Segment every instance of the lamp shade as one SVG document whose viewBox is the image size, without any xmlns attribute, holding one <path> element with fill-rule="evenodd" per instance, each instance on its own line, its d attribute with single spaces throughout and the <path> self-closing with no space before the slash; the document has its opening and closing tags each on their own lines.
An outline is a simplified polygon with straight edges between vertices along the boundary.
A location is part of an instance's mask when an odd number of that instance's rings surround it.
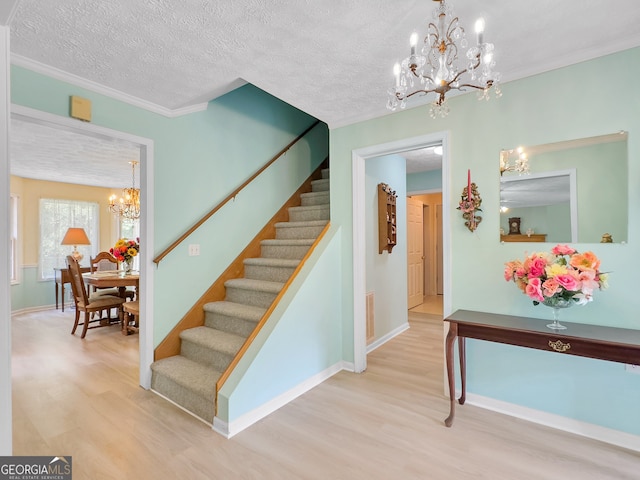
<svg viewBox="0 0 640 480">
<path fill-rule="evenodd" d="M 69 228 L 61 242 L 61 245 L 71 245 L 75 246 L 78 245 L 90 245 L 90 241 L 83 228 Z"/>
</svg>

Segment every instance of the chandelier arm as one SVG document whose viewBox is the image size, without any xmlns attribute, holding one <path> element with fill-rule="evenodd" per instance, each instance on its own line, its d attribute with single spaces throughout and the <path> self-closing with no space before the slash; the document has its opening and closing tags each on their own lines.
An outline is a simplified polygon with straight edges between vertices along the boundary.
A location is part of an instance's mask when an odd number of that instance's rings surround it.
<svg viewBox="0 0 640 480">
<path fill-rule="evenodd" d="M 468 71 L 469 70 L 465 69 L 457 73 L 455 77 L 449 82 L 448 81 L 449 85 L 456 82 L 458 79 L 460 77 Z"/>
<path fill-rule="evenodd" d="M 436 92 L 436 90 L 434 89 L 431 89 L 427 90 L 417 90 L 405 95 L 404 97 L 400 97 L 398 93 L 397 96 L 398 100 L 402 100 L 408 98 L 412 96 L 420 93 L 427 94 Z"/>
<path fill-rule="evenodd" d="M 477 55 L 476 53 L 476 62 L 472 67 L 473 70 L 477 69 L 480 66 L 481 62 L 481 56 L 479 52 Z M 467 70 L 466 68 L 465 71 Z"/>
<path fill-rule="evenodd" d="M 484 90 L 491 87 L 492 85 L 493 84 L 488 82 L 486 86 L 481 86 L 469 84 L 464 84 L 460 85 L 457 87 L 455 87 L 456 90 L 460 90 L 464 87 L 474 88 L 475 89 L 480 90 Z"/>
<path fill-rule="evenodd" d="M 454 24 L 454 23 L 458 23 L 459 19 L 460 18 L 456 17 L 455 18 L 451 20 L 448 27 L 446 32 L 446 36 L 449 41 L 451 44 L 455 43 L 451 41 L 451 35 L 454 29 L 456 28 L 452 28 Z M 464 28 L 460 27 L 462 31 L 463 35 L 464 33 Z"/>
<path fill-rule="evenodd" d="M 431 21 L 428 25 L 428 31 L 432 28 L 436 31 L 434 32 L 432 31 L 428 34 L 426 38 L 433 37 L 434 37 L 434 40 L 433 45 L 438 45 L 437 44 L 439 39 L 439 32 L 437 26 L 432 22 Z M 433 44 L 429 41 L 429 47 Z"/>
</svg>

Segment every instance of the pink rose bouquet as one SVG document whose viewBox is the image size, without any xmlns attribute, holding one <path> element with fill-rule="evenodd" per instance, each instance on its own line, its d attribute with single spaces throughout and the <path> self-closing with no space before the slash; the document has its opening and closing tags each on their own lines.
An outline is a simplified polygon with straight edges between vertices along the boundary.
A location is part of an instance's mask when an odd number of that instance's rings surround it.
<svg viewBox="0 0 640 480">
<path fill-rule="evenodd" d="M 139 243 L 139 239 L 133 240 L 129 240 L 121 238 L 116 243 L 114 247 L 109 250 L 112 255 L 120 262 L 127 262 L 132 261 L 133 257 L 137 256 L 140 248 Z"/>
<path fill-rule="evenodd" d="M 593 252 L 580 253 L 570 246 L 558 244 L 549 252 L 532 253 L 522 261 L 518 260 L 510 261 L 505 264 L 504 277 L 506 281 L 513 281 L 522 292 L 532 299 L 535 306 L 541 303 L 550 306 L 558 306 L 562 303 L 574 302 L 579 305 L 583 305 L 593 300 L 593 292 L 597 289 L 602 290 L 608 287 L 607 274 L 600 272 L 600 261 Z"/>
</svg>

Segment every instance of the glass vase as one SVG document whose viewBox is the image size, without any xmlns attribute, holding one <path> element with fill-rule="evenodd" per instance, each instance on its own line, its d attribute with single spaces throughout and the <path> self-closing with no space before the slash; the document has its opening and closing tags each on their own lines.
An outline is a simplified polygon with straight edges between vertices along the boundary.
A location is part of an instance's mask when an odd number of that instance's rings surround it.
<svg viewBox="0 0 640 480">
<path fill-rule="evenodd" d="M 123 263 L 124 274 L 126 275 L 130 275 L 132 273 L 133 265 L 133 258 L 128 258 L 130 259 L 125 259 Z"/>
<path fill-rule="evenodd" d="M 553 323 L 547 324 L 547 327 L 554 330 L 563 330 L 567 328 L 567 327 L 559 323 L 560 310 L 573 306 L 576 302 L 570 299 L 551 297 L 546 299 L 541 303 L 544 305 L 553 308 Z"/>
</svg>

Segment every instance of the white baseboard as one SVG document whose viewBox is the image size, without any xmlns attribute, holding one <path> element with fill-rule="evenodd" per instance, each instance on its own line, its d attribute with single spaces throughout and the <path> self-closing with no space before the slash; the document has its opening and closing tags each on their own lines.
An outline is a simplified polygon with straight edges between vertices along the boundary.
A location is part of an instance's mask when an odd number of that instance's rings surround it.
<svg viewBox="0 0 640 480">
<path fill-rule="evenodd" d="M 518 405 L 474 394 L 467 393 L 465 403 L 469 404 L 536 423 L 590 438 L 631 450 L 640 451 L 640 436 L 635 435 L 601 426 Z M 461 394 L 458 390 L 456 398 Z"/>
<path fill-rule="evenodd" d="M 349 364 L 344 362 L 338 362 L 325 370 L 304 381 L 295 387 L 255 409 L 228 423 L 215 416 L 213 426 L 213 430 L 227 438 L 232 437 L 280 408 L 321 383 L 332 376 L 349 366 Z"/>
<path fill-rule="evenodd" d="M 410 328 L 409 324 L 410 323 L 406 322 L 382 337 L 369 344 L 366 348 L 367 355 L 379 347 Z"/>
<path fill-rule="evenodd" d="M 53 310 L 55 310 L 55 305 L 44 305 L 46 306 L 41 306 L 29 307 L 21 309 L 13 310 L 11 312 L 12 317 L 16 315 L 31 313 L 42 311 Z"/>
<path fill-rule="evenodd" d="M 308 379 L 292 389 L 284 393 L 252 411 L 247 413 L 230 423 L 226 422 L 218 417 L 214 417 L 213 430 L 227 438 L 230 438 L 293 400 L 326 380 L 340 371 L 344 370 L 354 372 L 355 368 L 354 362 L 348 362 L 342 361 L 337 363 L 325 370 Z M 367 347 L 367 353 L 369 353 L 408 329 L 410 324 L 407 322 L 374 342 Z"/>
</svg>

